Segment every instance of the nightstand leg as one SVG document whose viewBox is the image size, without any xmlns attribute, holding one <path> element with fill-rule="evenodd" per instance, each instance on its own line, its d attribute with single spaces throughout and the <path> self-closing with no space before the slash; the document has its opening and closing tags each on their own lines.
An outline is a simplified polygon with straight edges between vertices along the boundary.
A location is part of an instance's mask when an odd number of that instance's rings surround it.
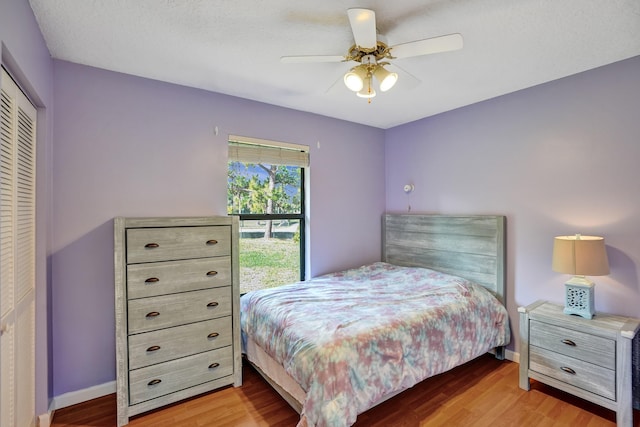
<svg viewBox="0 0 640 427">
<path fill-rule="evenodd" d="M 529 316 L 527 310 L 523 308 L 519 308 L 518 310 L 520 314 L 520 328 L 519 326 L 520 340 L 519 375 L 519 385 L 521 389 L 528 391 L 530 390 L 530 380 L 528 375 L 529 361 Z"/>
<path fill-rule="evenodd" d="M 617 378 L 616 378 L 618 402 L 618 409 L 616 415 L 617 427 L 632 427 L 633 423 L 632 381 L 632 340 L 625 337 L 619 336 L 617 343 Z"/>
<path fill-rule="evenodd" d="M 520 366 L 519 383 L 519 387 L 525 391 L 529 391 L 530 389 L 530 380 L 528 376 L 528 369 L 522 365 Z"/>
</svg>

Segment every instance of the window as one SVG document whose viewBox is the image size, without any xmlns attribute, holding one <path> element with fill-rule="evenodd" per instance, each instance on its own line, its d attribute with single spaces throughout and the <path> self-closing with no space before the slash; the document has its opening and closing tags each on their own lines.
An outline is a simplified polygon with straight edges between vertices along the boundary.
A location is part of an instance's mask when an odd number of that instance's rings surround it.
<svg viewBox="0 0 640 427">
<path fill-rule="evenodd" d="M 274 142 L 243 137 L 230 136 L 229 143 L 228 186 L 228 214 L 240 216 L 240 288 L 242 294 L 252 290 L 278 286 L 304 279 L 305 265 L 305 195 L 304 190 L 305 168 L 309 162 L 308 147 L 299 145 Z"/>
</svg>

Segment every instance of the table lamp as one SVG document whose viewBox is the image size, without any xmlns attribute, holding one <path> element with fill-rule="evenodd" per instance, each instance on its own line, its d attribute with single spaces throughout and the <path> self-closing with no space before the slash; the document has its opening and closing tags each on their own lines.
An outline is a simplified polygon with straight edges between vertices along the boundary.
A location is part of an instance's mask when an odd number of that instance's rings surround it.
<svg viewBox="0 0 640 427">
<path fill-rule="evenodd" d="M 588 319 L 592 318 L 595 314 L 594 293 L 595 284 L 584 276 L 601 276 L 609 273 L 609 266 L 603 237 L 591 236 L 583 236 L 577 234 L 573 236 L 559 236 L 554 239 L 552 266 L 553 271 L 573 275 L 571 279 L 565 283 L 565 304 L 564 313 L 578 315 Z"/>
</svg>

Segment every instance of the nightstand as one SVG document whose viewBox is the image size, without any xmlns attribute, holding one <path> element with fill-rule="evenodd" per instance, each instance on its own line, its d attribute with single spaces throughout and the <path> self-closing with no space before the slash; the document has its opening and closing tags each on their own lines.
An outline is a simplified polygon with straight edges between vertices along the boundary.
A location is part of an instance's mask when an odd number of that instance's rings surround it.
<svg viewBox="0 0 640 427">
<path fill-rule="evenodd" d="M 519 307 L 520 319 L 520 363 L 519 384 L 521 388 L 529 391 L 531 378 L 615 411 L 618 426 L 633 426 L 632 390 L 632 341 L 639 339 L 640 320 L 628 317 L 618 316 L 598 312 L 594 318 L 590 319 L 564 314 L 562 306 L 540 301 L 525 307 Z"/>
</svg>

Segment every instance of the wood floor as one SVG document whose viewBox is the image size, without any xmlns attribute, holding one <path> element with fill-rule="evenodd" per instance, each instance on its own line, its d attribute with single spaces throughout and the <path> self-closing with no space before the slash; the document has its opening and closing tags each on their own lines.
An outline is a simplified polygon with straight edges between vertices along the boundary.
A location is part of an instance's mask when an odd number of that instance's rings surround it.
<svg viewBox="0 0 640 427">
<path fill-rule="evenodd" d="M 426 426 L 557 426 L 602 427 L 615 426 L 615 413 L 537 382 L 533 382 L 531 392 L 525 392 L 518 387 L 518 364 L 507 361 L 498 361 L 489 354 L 444 374 L 425 381 L 358 417 L 355 427 Z M 130 427 L 164 427 L 295 426 L 300 417 L 250 366 L 243 366 L 243 386 L 238 388 L 229 387 L 151 412 L 134 417 L 130 421 Z M 114 427 L 116 418 L 115 394 L 56 411 L 53 420 L 52 427 Z M 634 411 L 634 427 L 640 427 L 640 411 Z"/>
</svg>

